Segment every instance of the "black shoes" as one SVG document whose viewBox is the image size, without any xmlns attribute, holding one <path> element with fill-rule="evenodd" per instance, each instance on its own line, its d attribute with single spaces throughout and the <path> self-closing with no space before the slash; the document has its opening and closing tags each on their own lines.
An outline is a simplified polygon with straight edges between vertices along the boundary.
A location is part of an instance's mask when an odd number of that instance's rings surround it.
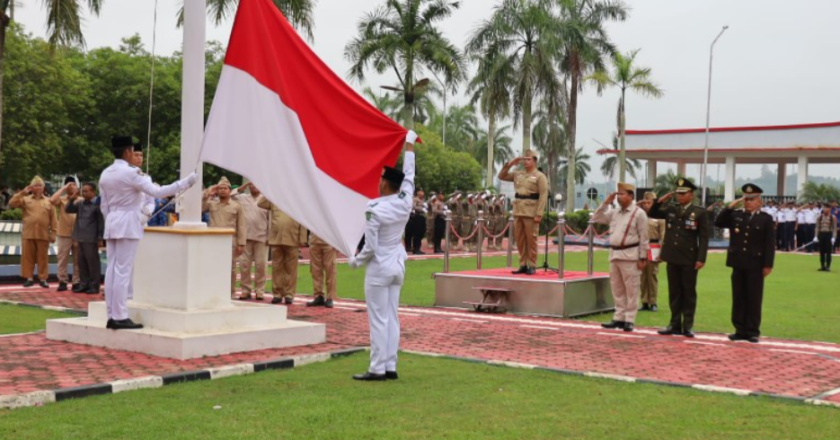
<svg viewBox="0 0 840 440">
<path fill-rule="evenodd" d="M 85 283 L 78 282 L 80 283 L 76 283 L 72 284 L 71 288 L 75 291 L 75 289 L 79 288 L 85 285 L 83 284 Z"/>
<path fill-rule="evenodd" d="M 306 305 L 308 307 L 325 306 L 326 302 L 324 296 L 318 296 L 315 297 L 312 301 L 307 302 Z"/>
<path fill-rule="evenodd" d="M 333 300 L 331 299 L 327 299 L 325 302 L 324 306 L 327 308 L 332 308 L 334 307 Z"/>
<path fill-rule="evenodd" d="M 23 287 L 29 287 L 33 286 L 34 282 L 32 281 L 34 280 L 28 279 L 23 283 Z"/>
<path fill-rule="evenodd" d="M 44 280 L 40 280 L 39 283 L 39 285 L 43 288 L 49 288 L 49 287 L 48 283 Z M 66 283 L 65 285 L 65 291 L 66 289 Z"/>
<path fill-rule="evenodd" d="M 58 287 L 57 290 L 59 292 L 68 290 L 67 283 L 65 282 L 60 282 Z"/>
<path fill-rule="evenodd" d="M 239 300 L 250 300 L 251 298 L 251 297 L 250 293 L 244 293 L 240 295 Z"/>
<path fill-rule="evenodd" d="M 368 372 L 362 374 L 357 374 L 352 376 L 353 380 L 366 381 L 385 381 L 387 377 L 386 374 L 376 374 Z"/>
<path fill-rule="evenodd" d="M 683 332 L 669 325 L 669 326 L 664 329 L 657 331 L 658 334 L 663 335 L 676 335 L 683 334 Z"/>
<path fill-rule="evenodd" d="M 735 333 L 727 336 L 730 341 L 737 341 L 741 340 L 746 341 L 752 343 L 757 343 L 759 342 L 759 338 L 755 336 L 751 336 Z"/>
<path fill-rule="evenodd" d="M 421 250 L 415 250 L 414 252 L 413 250 L 413 255 L 426 255 L 426 253 Z"/>
<path fill-rule="evenodd" d="M 528 267 L 526 266 L 520 266 L 518 270 L 510 272 L 513 274 L 523 274 L 527 273 L 528 269 Z"/>
<path fill-rule="evenodd" d="M 85 294 L 92 295 L 96 295 L 100 294 L 100 290 L 98 285 L 93 285 L 95 286 L 90 287 L 84 291 Z"/>
<path fill-rule="evenodd" d="M 644 311 L 646 311 L 650 310 L 650 306 L 646 303 L 643 303 L 641 309 L 639 310 Z"/>
<path fill-rule="evenodd" d="M 694 338 L 695 336 L 695 334 L 692 329 L 686 329 L 688 330 L 684 330 L 682 334 L 686 337 L 689 338 Z"/>
<path fill-rule="evenodd" d="M 288 305 L 292 305 L 293 303 L 293 298 L 291 297 L 285 297 L 284 300 L 285 304 Z"/>
<path fill-rule="evenodd" d="M 621 321 L 616 321 L 614 320 L 608 323 L 603 323 L 601 326 L 606 329 L 622 329 L 625 327 L 626 323 Z"/>
<path fill-rule="evenodd" d="M 88 289 L 86 284 L 82 283 L 77 283 L 79 284 L 74 285 L 72 289 L 73 294 L 74 293 L 85 293 Z"/>
<path fill-rule="evenodd" d="M 623 331 L 628 332 L 632 332 L 634 329 L 634 323 L 626 322 L 623 327 Z"/>
<path fill-rule="evenodd" d="M 398 373 L 395 371 L 386 371 L 385 376 L 386 379 L 389 380 L 397 380 L 398 378 Z"/>
<path fill-rule="evenodd" d="M 528 266 L 525 273 L 527 274 L 525 275 L 534 275 L 536 272 L 534 267 L 532 267 Z"/>
<path fill-rule="evenodd" d="M 121 320 L 117 320 L 109 319 L 106 325 L 106 328 L 116 330 L 129 329 L 127 330 L 142 329 L 144 325 L 135 323 L 129 319 Z"/>
<path fill-rule="evenodd" d="M 272 304 L 281 304 L 283 301 L 283 297 L 278 296 L 274 296 L 271 301 Z"/>
<path fill-rule="evenodd" d="M 443 254 L 444 252 L 445 251 L 439 248 L 435 248 L 437 249 L 434 249 L 434 253 L 437 254 Z"/>
</svg>

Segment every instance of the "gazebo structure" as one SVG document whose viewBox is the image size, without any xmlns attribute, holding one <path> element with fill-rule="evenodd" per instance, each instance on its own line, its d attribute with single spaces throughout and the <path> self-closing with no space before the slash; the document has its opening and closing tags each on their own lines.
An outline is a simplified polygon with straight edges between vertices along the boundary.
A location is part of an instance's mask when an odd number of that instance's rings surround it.
<svg viewBox="0 0 840 440">
<path fill-rule="evenodd" d="M 725 200 L 733 200 L 735 193 L 736 170 L 737 164 L 778 164 L 778 180 L 775 192 L 778 197 L 786 194 L 785 181 L 787 164 L 797 164 L 797 183 L 796 194 L 801 191 L 808 180 L 808 164 L 840 164 L 840 122 L 825 123 L 790 125 L 710 128 L 709 133 L 708 164 L 725 164 Z M 648 182 L 654 182 L 657 175 L 657 163 L 662 162 L 676 163 L 678 174 L 685 175 L 686 164 L 703 164 L 706 129 L 694 129 L 644 130 L 626 130 L 626 158 L 648 160 Z M 614 150 L 603 150 L 598 153 L 618 153 Z M 774 189 L 764 188 L 769 196 Z"/>
</svg>

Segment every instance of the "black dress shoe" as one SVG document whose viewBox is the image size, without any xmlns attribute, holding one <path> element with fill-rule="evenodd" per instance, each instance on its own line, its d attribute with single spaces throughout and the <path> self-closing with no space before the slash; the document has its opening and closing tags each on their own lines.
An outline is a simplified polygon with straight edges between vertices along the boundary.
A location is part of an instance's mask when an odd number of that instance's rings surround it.
<svg viewBox="0 0 840 440">
<path fill-rule="evenodd" d="M 288 305 L 292 305 L 293 303 L 293 298 L 291 297 L 285 297 L 284 300 L 285 304 Z"/>
<path fill-rule="evenodd" d="M 639 310 L 646 311 L 650 309 L 650 308 L 648 304 L 647 303 L 643 303 L 641 309 Z"/>
<path fill-rule="evenodd" d="M 362 374 L 357 374 L 352 377 L 354 380 L 365 381 L 386 381 L 386 374 L 376 374 L 368 372 Z"/>
<path fill-rule="evenodd" d="M 434 249 L 434 253 L 437 254 L 441 254 L 445 252 L 441 249 Z"/>
<path fill-rule="evenodd" d="M 601 324 L 602 327 L 606 329 L 622 329 L 625 327 L 625 323 L 621 321 L 617 321 L 613 320 L 610 322 Z"/>
<path fill-rule="evenodd" d="M 736 341 L 744 339 L 744 336 L 741 335 L 737 333 L 735 333 L 727 335 L 727 338 L 731 341 Z"/>
<path fill-rule="evenodd" d="M 125 329 L 127 330 L 140 329 L 144 328 L 142 324 L 138 324 L 129 319 L 123 320 L 114 320 L 112 325 L 110 328 L 114 330 L 120 330 Z"/>
<path fill-rule="evenodd" d="M 623 331 L 628 332 L 632 332 L 634 329 L 634 323 L 626 322 L 628 323 L 624 323 L 623 330 Z"/>
<path fill-rule="evenodd" d="M 688 330 L 684 330 L 682 334 L 686 337 L 689 338 L 694 338 L 695 336 L 695 334 L 692 329 L 686 329 Z"/>
<path fill-rule="evenodd" d="M 93 286 L 95 287 L 91 287 L 84 291 L 85 294 L 92 295 L 96 295 L 100 294 L 100 290 L 98 286 Z"/>
<path fill-rule="evenodd" d="M 526 275 L 534 275 L 536 272 L 535 268 L 528 266 L 526 270 Z"/>
<path fill-rule="evenodd" d="M 398 373 L 395 371 L 386 371 L 385 376 L 386 379 L 391 380 L 397 380 L 398 378 Z"/>
<path fill-rule="evenodd" d="M 528 266 L 520 266 L 518 270 L 510 272 L 513 274 L 523 274 L 527 273 L 528 268 L 526 267 Z"/>
<path fill-rule="evenodd" d="M 39 283 L 40 286 L 44 288 L 49 288 L 49 287 L 48 283 L 44 280 L 40 280 Z M 66 289 L 66 283 L 65 285 L 65 291 Z"/>
<path fill-rule="evenodd" d="M 73 291 L 76 291 L 74 290 L 84 286 L 86 284 L 79 282 L 81 283 L 76 283 L 72 284 L 72 287 Z"/>
<path fill-rule="evenodd" d="M 426 253 L 421 250 L 417 250 L 412 253 L 415 255 L 425 255 Z"/>
<path fill-rule="evenodd" d="M 88 291 L 87 285 L 83 283 L 80 283 L 73 286 L 72 291 L 74 293 L 84 293 L 87 289 Z"/>
<path fill-rule="evenodd" d="M 27 280 L 23 283 L 23 287 L 29 287 L 33 286 L 34 283 L 33 280 Z"/>
<path fill-rule="evenodd" d="M 68 290 L 67 283 L 63 282 L 60 282 L 58 287 L 57 290 L 57 291 L 61 292 L 62 291 L 66 291 Z"/>
<path fill-rule="evenodd" d="M 115 321 L 112 319 L 108 319 L 107 323 L 106 324 L 106 328 L 109 329 L 113 329 L 114 327 Z"/>
<path fill-rule="evenodd" d="M 325 302 L 324 306 L 327 308 L 332 308 L 334 307 L 333 300 L 331 299 L 327 299 Z"/>
<path fill-rule="evenodd" d="M 664 329 L 657 331 L 658 334 L 663 335 L 676 335 L 681 334 L 683 333 L 679 330 L 671 326 L 669 326 Z"/>
<path fill-rule="evenodd" d="M 306 305 L 308 307 L 325 306 L 326 302 L 324 296 L 318 296 L 315 297 L 312 301 L 307 302 Z"/>
<path fill-rule="evenodd" d="M 746 337 L 746 340 L 751 343 L 758 343 L 759 341 L 759 337 L 755 336 L 750 336 Z"/>
<path fill-rule="evenodd" d="M 272 298 L 271 303 L 274 304 L 279 304 L 283 302 L 283 298 L 279 296 L 276 296 Z"/>
</svg>

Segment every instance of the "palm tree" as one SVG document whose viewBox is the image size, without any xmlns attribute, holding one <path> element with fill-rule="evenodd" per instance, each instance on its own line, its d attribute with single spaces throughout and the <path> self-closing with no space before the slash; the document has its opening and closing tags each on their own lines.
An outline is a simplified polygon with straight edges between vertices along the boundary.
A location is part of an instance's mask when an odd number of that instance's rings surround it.
<svg viewBox="0 0 840 440">
<path fill-rule="evenodd" d="M 533 142 L 535 150 L 539 153 L 540 161 L 543 166 L 546 174 L 549 178 L 550 187 L 550 191 L 555 193 L 559 191 L 561 187 L 560 171 L 560 165 L 566 161 L 563 157 L 565 153 L 567 132 L 564 121 L 565 118 L 557 116 L 555 111 L 542 108 L 535 115 L 537 121 L 534 125 L 533 136 Z"/>
<path fill-rule="evenodd" d="M 273 2 L 291 24 L 297 29 L 303 32 L 308 40 L 312 41 L 314 37 L 313 32 L 314 25 L 313 14 L 316 0 L 273 0 Z M 239 0 L 207 0 L 207 12 L 217 25 L 219 24 L 235 13 Z M 178 14 L 178 25 L 183 25 L 183 5 Z"/>
<path fill-rule="evenodd" d="M 694 183 L 695 179 L 688 177 L 679 175 L 672 170 L 668 170 L 665 174 L 659 174 L 656 178 L 654 184 L 654 192 L 660 197 L 668 193 L 674 191 L 674 183 L 678 178 L 683 178 Z"/>
<path fill-rule="evenodd" d="M 479 124 L 475 108 L 471 105 L 458 106 L 454 105 L 447 109 L 447 147 L 460 152 L 474 153 L 476 143 L 480 134 Z"/>
<path fill-rule="evenodd" d="M 479 135 L 474 150 L 475 157 L 478 162 L 485 167 L 486 171 L 485 180 L 485 188 L 492 187 L 495 175 L 493 165 L 502 165 L 515 157 L 512 145 L 512 138 L 506 133 L 510 128 L 509 124 L 493 129 L 492 139 L 490 131 L 479 130 Z M 493 160 L 495 163 L 487 165 L 488 160 Z M 495 151 L 487 151 L 492 148 Z"/>
<path fill-rule="evenodd" d="M 627 89 L 637 92 L 644 96 L 658 98 L 663 95 L 662 90 L 650 80 L 651 69 L 635 66 L 634 61 L 639 51 L 638 49 L 625 54 L 616 53 L 613 58 L 613 71 L 611 75 L 604 71 L 597 71 L 589 77 L 597 84 L 599 93 L 604 87 L 613 86 L 620 88 L 621 92 L 618 107 L 618 119 L 620 144 L 618 157 L 619 169 L 619 181 L 624 182 L 626 166 L 625 155 L 625 135 L 626 117 L 625 106 Z"/>
<path fill-rule="evenodd" d="M 510 116 L 511 102 L 510 90 L 513 86 L 513 72 L 510 65 L 506 63 L 500 53 L 486 53 L 481 56 L 473 56 L 474 60 L 478 62 L 478 72 L 468 85 L 468 93 L 472 94 L 471 101 L 473 105 L 478 104 L 480 112 L 488 121 L 488 127 L 485 139 L 489 143 L 484 149 L 488 156 L 483 160 L 478 160 L 486 166 L 485 187 L 491 187 L 495 175 L 494 168 L 496 161 L 494 156 L 497 149 L 494 144 L 497 137 L 496 133 L 498 121 L 506 119 Z"/>
<path fill-rule="evenodd" d="M 62 1 L 52 0 L 45 0 L 44 4 L 47 14 L 46 26 L 47 30 L 47 39 L 52 47 L 78 45 L 84 46 L 85 42 L 82 30 L 82 0 L 66 0 Z M 0 0 L 0 146 L 2 146 L 2 125 L 3 113 L 2 108 L 3 98 L 3 60 L 5 52 L 6 32 L 14 17 L 15 0 Z M 88 7 L 93 14 L 99 15 L 103 0 L 86 0 Z"/>
<path fill-rule="evenodd" d="M 618 157 L 614 155 L 609 155 L 604 161 L 601 166 L 600 169 L 604 175 L 610 179 L 615 177 L 618 161 Z M 625 166 L 628 173 L 635 179 L 636 177 L 636 170 L 641 168 L 641 161 L 637 159 L 629 159 L 628 161 L 625 157 Z M 619 139 L 613 132 L 612 145 L 613 149 L 618 149 Z M 619 180 L 623 182 L 623 178 Z"/>
<path fill-rule="evenodd" d="M 560 179 L 568 182 L 569 174 L 569 162 L 573 163 L 574 165 L 573 175 L 576 183 L 580 184 L 584 183 L 588 174 L 592 170 L 588 162 L 591 157 L 583 152 L 582 148 L 576 150 L 575 154 L 574 161 L 567 160 L 560 166 L 559 173 Z M 567 189 L 566 193 L 568 198 L 574 198 L 573 196 L 574 192 Z"/>
<path fill-rule="evenodd" d="M 568 142 L 567 153 L 572 171 L 567 177 L 567 194 L 574 194 L 575 184 L 580 179 L 576 179 L 574 162 L 576 157 L 576 131 L 578 95 L 582 88 L 586 75 L 592 72 L 605 70 L 604 55 L 613 55 L 616 51 L 607 34 L 603 24 L 607 21 L 624 21 L 628 15 L 627 7 L 622 0 L 554 0 L 562 24 L 561 30 L 564 46 L 560 55 L 560 66 L 570 82 L 569 91 L 570 95 L 567 112 L 568 120 Z M 566 200 L 566 212 L 574 212 L 575 197 L 568 196 Z"/>
<path fill-rule="evenodd" d="M 497 77 L 505 78 L 505 89 L 513 89 L 513 107 L 514 127 L 518 129 L 521 119 L 523 147 L 523 152 L 531 147 L 532 106 L 534 101 L 541 93 L 555 97 L 560 93 L 561 86 L 555 65 L 556 54 L 561 48 L 558 29 L 558 22 L 552 13 L 550 0 L 504 0 L 495 9 L 491 18 L 481 23 L 468 42 L 466 48 L 466 52 L 476 57 L 491 57 L 494 63 L 479 70 L 480 82 L 488 81 Z M 508 76 L 512 84 L 507 84 Z"/>
<path fill-rule="evenodd" d="M 840 200 L 840 189 L 830 184 L 818 184 L 813 181 L 807 181 L 802 190 L 799 197 L 800 201 L 807 203 L 826 202 L 833 200 Z"/>
<path fill-rule="evenodd" d="M 399 118 L 400 113 L 402 106 L 402 100 L 392 95 L 388 92 L 381 93 L 377 95 L 370 87 L 365 87 L 362 92 L 362 95 L 367 98 L 373 105 L 383 113 L 395 120 Z"/>
<path fill-rule="evenodd" d="M 349 73 L 350 77 L 364 81 L 366 68 L 371 67 L 379 74 L 389 70 L 396 72 L 406 107 L 403 113 L 403 122 L 407 128 L 414 128 L 415 80 L 426 69 L 444 76 L 447 84 L 454 85 L 460 82 L 464 76 L 465 64 L 460 51 L 436 28 L 436 23 L 448 17 L 459 7 L 459 3 L 448 0 L 386 0 L 385 5 L 366 15 L 358 25 L 359 33 L 345 48 L 345 58 L 353 63 Z"/>
</svg>

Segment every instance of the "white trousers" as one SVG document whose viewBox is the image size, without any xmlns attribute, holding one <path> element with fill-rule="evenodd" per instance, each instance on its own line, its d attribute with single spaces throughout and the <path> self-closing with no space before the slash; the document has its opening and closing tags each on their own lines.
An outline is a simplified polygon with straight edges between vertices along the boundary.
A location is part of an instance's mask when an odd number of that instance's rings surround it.
<svg viewBox="0 0 840 440">
<path fill-rule="evenodd" d="M 105 295 L 109 319 L 123 320 L 128 318 L 127 302 L 133 295 L 133 267 L 139 243 L 138 239 L 110 239 L 106 241 L 107 257 L 107 266 L 105 278 Z"/>
<path fill-rule="evenodd" d="M 365 280 L 365 293 L 370 329 L 370 344 L 371 348 L 369 372 L 376 374 L 383 374 L 387 371 L 396 371 L 400 334 L 400 327 L 398 311 L 400 292 L 404 279 L 404 272 L 391 276 L 375 276 L 368 271 Z"/>
</svg>

